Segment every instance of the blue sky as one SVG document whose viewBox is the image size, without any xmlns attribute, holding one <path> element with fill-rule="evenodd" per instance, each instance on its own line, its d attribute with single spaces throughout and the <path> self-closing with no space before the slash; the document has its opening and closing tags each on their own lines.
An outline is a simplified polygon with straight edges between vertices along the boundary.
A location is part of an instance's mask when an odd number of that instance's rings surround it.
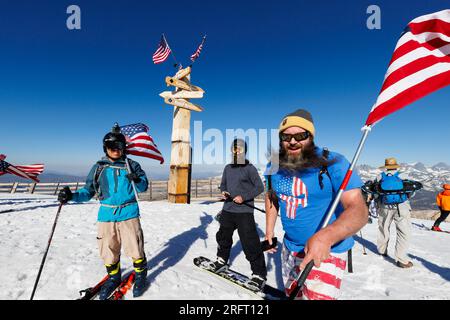
<svg viewBox="0 0 450 320">
<path fill-rule="evenodd" d="M 154 65 L 151 58 L 163 31 L 179 60 L 185 65 L 204 34 L 208 35 L 201 57 L 193 67 L 192 82 L 206 90 L 205 98 L 196 102 L 204 107 L 205 112 L 192 114 L 192 121 L 202 121 L 203 129 L 275 129 L 284 115 L 298 108 L 305 108 L 314 115 L 318 144 L 351 157 L 361 136 L 360 130 L 378 93 L 389 61 L 399 35 L 408 22 L 417 16 L 449 8 L 448 1 L 264 1 L 171 1 L 166 3 L 149 1 L 0 1 L 0 80 L 1 136 L 0 153 L 7 154 L 10 162 L 20 164 L 44 162 L 48 170 L 76 174 L 84 173 L 102 154 L 101 139 L 116 120 L 121 124 L 144 122 L 150 127 L 150 131 L 168 163 L 170 159 L 170 140 L 173 109 L 164 104 L 158 94 L 167 89 L 163 78 L 174 73 L 172 59 L 161 65 Z M 448 122 L 450 118 L 450 88 L 445 88 L 384 119 L 372 131 L 359 163 L 381 165 L 386 157 L 395 156 L 402 162 L 423 162 L 427 164 L 450 161 Z M 71 3 L 81 7 L 81 30 L 66 29 L 66 9 Z M 381 7 L 381 30 L 366 29 L 367 7 L 373 3 Z M 148 170 L 162 170 L 154 160 L 136 158 Z"/>
</svg>

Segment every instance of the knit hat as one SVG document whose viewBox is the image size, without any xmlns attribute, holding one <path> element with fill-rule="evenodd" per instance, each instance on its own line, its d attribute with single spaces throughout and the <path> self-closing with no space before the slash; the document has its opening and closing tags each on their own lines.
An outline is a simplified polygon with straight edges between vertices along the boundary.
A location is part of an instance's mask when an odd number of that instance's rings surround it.
<svg viewBox="0 0 450 320">
<path fill-rule="evenodd" d="M 281 123 L 279 127 L 279 132 L 282 132 L 288 128 L 293 127 L 300 127 L 310 132 L 313 137 L 315 134 L 315 129 L 312 118 L 311 114 L 307 111 L 303 109 L 299 109 L 285 116 Z"/>
</svg>

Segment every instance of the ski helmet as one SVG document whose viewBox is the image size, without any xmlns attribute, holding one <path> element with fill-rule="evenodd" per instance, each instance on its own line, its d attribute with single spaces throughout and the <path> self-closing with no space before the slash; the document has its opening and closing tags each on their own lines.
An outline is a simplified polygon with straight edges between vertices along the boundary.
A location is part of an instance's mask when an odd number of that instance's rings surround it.
<svg viewBox="0 0 450 320">
<path fill-rule="evenodd" d="M 125 136 L 121 133 L 120 132 L 120 128 L 117 123 L 116 123 L 114 127 L 113 126 L 112 131 L 106 134 L 103 139 L 103 149 L 106 154 L 106 148 L 113 149 L 118 149 L 123 151 L 121 152 L 124 152 L 126 147 L 126 140 Z"/>
</svg>

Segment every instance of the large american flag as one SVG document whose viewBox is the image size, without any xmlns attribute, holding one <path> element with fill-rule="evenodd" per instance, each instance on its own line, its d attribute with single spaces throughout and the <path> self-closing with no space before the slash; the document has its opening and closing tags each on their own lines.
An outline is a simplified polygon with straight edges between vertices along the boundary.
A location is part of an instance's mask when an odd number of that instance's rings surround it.
<svg viewBox="0 0 450 320">
<path fill-rule="evenodd" d="M 296 177 L 286 177 L 281 178 L 278 183 L 277 189 L 280 194 L 280 198 L 286 203 L 286 213 L 287 217 L 291 219 L 295 219 L 298 208 L 300 204 L 304 209 L 307 205 L 307 190 L 306 186 L 300 178 Z"/>
<path fill-rule="evenodd" d="M 26 179 L 30 179 L 36 182 L 39 182 L 39 179 L 36 177 L 43 172 L 44 168 L 43 164 L 24 165 L 16 166 L 12 165 L 4 160 L 6 156 L 0 154 L 0 176 L 6 174 L 12 174 Z"/>
<path fill-rule="evenodd" d="M 157 49 L 153 55 L 153 60 L 154 64 L 158 64 L 164 62 L 169 56 L 171 52 L 171 50 L 163 34 L 161 37 L 161 39 Z"/>
<path fill-rule="evenodd" d="M 202 41 L 200 45 L 199 45 L 197 49 L 194 53 L 195 54 L 192 54 L 190 58 L 193 63 L 199 56 L 203 48 L 204 43 L 206 39 L 206 36 L 204 36 Z"/>
<path fill-rule="evenodd" d="M 145 124 L 139 123 L 121 126 L 121 133 L 125 135 L 127 142 L 126 152 L 129 154 L 155 159 L 160 161 L 161 164 L 164 163 L 164 159 L 153 140 L 153 138 L 148 134 L 149 128 Z"/>
<path fill-rule="evenodd" d="M 409 23 L 399 40 L 388 68 L 380 94 L 366 121 L 366 125 L 372 125 L 388 115 L 425 96 L 430 93 L 450 84 L 450 9 L 418 17 Z"/>
</svg>

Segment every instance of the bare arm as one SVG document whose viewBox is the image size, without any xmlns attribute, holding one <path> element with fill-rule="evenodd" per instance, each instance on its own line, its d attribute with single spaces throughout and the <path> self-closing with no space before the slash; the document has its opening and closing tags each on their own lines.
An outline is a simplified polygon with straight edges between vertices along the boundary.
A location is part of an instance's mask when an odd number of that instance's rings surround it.
<svg viewBox="0 0 450 320">
<path fill-rule="evenodd" d="M 314 260 L 315 267 L 319 267 L 321 262 L 329 257 L 331 248 L 336 243 L 357 233 L 368 221 L 368 210 L 361 193 L 360 189 L 353 189 L 343 193 L 341 200 L 344 210 L 337 220 L 325 228 L 320 230 L 310 238 L 306 244 L 305 249 L 306 254 L 305 258 L 300 266 L 300 270 L 305 268 L 309 261 Z"/>
<path fill-rule="evenodd" d="M 265 200 L 266 222 L 266 228 L 265 239 L 269 241 L 269 244 L 272 244 L 272 239 L 274 236 L 274 230 L 276 223 L 278 213 L 278 209 L 276 205 L 271 201 L 269 196 L 269 192 L 268 191 L 265 195 Z M 274 248 L 267 251 L 270 253 L 276 252 L 276 248 Z"/>
</svg>

